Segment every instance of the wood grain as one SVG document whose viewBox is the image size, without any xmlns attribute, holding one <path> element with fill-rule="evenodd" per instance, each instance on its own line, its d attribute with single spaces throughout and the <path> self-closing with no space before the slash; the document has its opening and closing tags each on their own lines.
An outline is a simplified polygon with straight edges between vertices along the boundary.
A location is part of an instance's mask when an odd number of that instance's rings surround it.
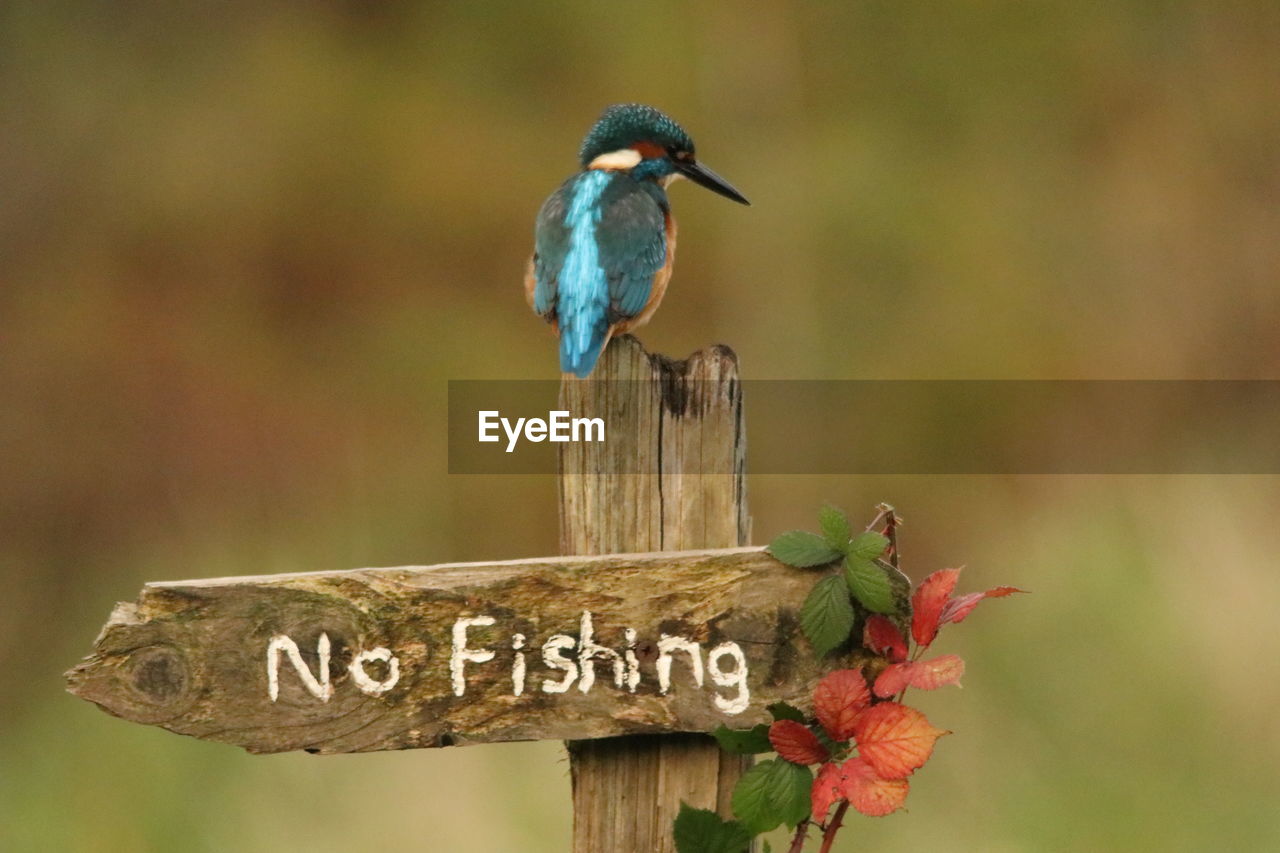
<svg viewBox="0 0 1280 853">
<path fill-rule="evenodd" d="M 698 353 L 683 363 L 648 354 L 634 338 L 624 337 L 610 344 L 592 378 L 563 380 L 560 406 L 578 416 L 603 416 L 610 430 L 607 444 L 562 444 L 560 491 L 561 542 L 564 553 L 583 554 L 739 546 L 750 540 L 745 489 L 745 436 L 736 356 L 725 346 Z M 574 853 L 667 853 L 675 850 L 670 831 L 681 801 L 730 816 L 729 797 L 747 761 L 726 754 L 705 734 L 618 738 L 569 743 L 574 797 Z M 756 593 L 785 598 L 772 629 L 785 644 L 797 644 L 796 612 L 814 578 L 804 575 L 794 593 L 783 593 L 770 574 Z M 795 645 L 778 645 L 772 658 L 779 667 L 768 679 L 775 684 L 786 683 L 803 658 L 794 656 Z M 668 581 L 655 575 L 650 582 L 658 588 Z M 789 701 L 804 701 L 799 691 Z"/>
<path fill-rule="evenodd" d="M 781 565 L 757 548 L 695 552 L 557 558 L 169 582 L 146 585 L 136 603 L 118 604 L 87 659 L 67 674 L 70 691 L 115 715 L 195 737 L 239 745 L 252 752 L 351 752 L 515 740 L 596 738 L 635 732 L 709 731 L 721 722 L 742 728 L 765 719 L 764 706 L 776 700 L 800 701 L 819 674 L 802 647 L 795 616 L 813 575 Z M 578 637 L 583 609 L 591 612 L 596 642 L 622 650 L 625 627 L 635 628 L 641 681 L 634 693 L 615 687 L 607 662 L 596 662 L 596 682 L 589 692 L 545 693 L 540 680 L 563 675 L 541 664 L 538 647 L 552 634 Z M 674 654 L 671 690 L 662 696 L 657 688 L 654 647 L 662 633 L 689 636 L 707 650 L 728 639 L 741 644 L 749 665 L 750 708 L 728 717 L 714 703 L 714 696 L 733 693 L 712 684 L 695 687 L 684 655 Z M 270 638 L 283 633 L 296 641 L 310 670 L 318 671 L 317 645 L 321 632 L 330 638 L 332 697 L 325 703 L 309 693 L 290 664 L 280 661 L 278 701 L 269 700 L 265 660 Z M 399 658 L 400 680 L 388 693 L 371 697 L 354 685 L 347 669 L 355 652 L 384 646 Z M 453 695 L 450 678 L 451 628 L 458 617 L 488 614 L 496 620 L 492 627 L 470 629 L 468 646 L 495 650 L 492 662 L 467 664 L 465 695 Z M 528 678 L 525 693 L 513 696 L 511 635 L 517 631 L 528 637 Z M 387 675 L 373 663 L 370 675 Z"/>
</svg>

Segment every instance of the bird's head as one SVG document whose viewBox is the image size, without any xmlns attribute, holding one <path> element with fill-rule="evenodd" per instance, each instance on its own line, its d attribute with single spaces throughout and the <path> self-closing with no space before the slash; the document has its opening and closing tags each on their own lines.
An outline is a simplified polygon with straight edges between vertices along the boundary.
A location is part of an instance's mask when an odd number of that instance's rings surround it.
<svg viewBox="0 0 1280 853">
<path fill-rule="evenodd" d="M 584 139 L 580 153 L 583 168 L 627 171 L 638 178 L 655 180 L 664 183 L 676 177 L 683 176 L 726 197 L 743 204 L 750 204 L 733 186 L 697 161 L 693 141 L 680 125 L 656 108 L 638 104 L 618 104 L 607 108 Z"/>
</svg>

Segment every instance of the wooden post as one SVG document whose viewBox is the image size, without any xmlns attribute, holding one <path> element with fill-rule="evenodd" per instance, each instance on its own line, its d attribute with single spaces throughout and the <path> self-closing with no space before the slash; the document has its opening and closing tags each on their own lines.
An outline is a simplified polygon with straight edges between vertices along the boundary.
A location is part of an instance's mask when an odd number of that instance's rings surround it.
<svg viewBox="0 0 1280 853">
<path fill-rule="evenodd" d="M 726 347 L 714 347 L 680 363 L 649 353 L 629 335 L 611 343 L 590 379 L 563 381 L 560 407 L 578 416 L 603 417 L 610 430 L 606 444 L 561 444 L 560 511 L 562 551 L 569 555 L 637 552 L 742 546 L 750 539 L 744 476 L 745 441 L 736 355 Z M 574 852 L 582 853 L 666 853 L 674 850 L 670 829 L 682 801 L 729 816 L 731 789 L 748 764 L 745 758 L 723 754 L 713 738 L 695 733 L 569 741 L 574 807 Z"/>
</svg>

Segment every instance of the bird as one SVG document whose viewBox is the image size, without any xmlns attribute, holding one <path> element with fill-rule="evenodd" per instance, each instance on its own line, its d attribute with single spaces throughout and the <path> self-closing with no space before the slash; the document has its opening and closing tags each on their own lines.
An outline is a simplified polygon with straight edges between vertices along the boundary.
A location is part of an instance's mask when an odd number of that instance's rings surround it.
<svg viewBox="0 0 1280 853">
<path fill-rule="evenodd" d="M 677 228 L 665 191 L 673 180 L 683 177 L 739 203 L 751 204 L 737 189 L 697 160 L 693 139 L 674 119 L 655 107 L 627 102 L 607 107 L 585 136 L 579 151 L 580 171 L 566 179 L 546 200 L 537 214 L 533 254 L 525 272 L 525 296 L 531 308 L 551 324 L 559 336 L 560 371 L 582 378 L 589 376 L 610 339 L 648 322 L 664 297 L 674 261 Z"/>
</svg>

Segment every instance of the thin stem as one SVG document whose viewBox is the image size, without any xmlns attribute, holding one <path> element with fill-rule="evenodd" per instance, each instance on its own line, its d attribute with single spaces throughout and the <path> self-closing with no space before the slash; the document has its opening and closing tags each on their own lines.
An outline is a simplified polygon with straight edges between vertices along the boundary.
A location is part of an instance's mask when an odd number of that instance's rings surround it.
<svg viewBox="0 0 1280 853">
<path fill-rule="evenodd" d="M 827 825 L 823 835 L 823 841 L 819 853 L 829 853 L 834 842 L 835 836 L 838 829 L 842 826 L 842 822 L 849 805 L 849 801 L 841 801 L 829 824 Z"/>
<path fill-rule="evenodd" d="M 805 819 L 798 824 L 791 844 L 787 853 L 801 853 L 806 840 L 806 837 L 809 820 Z"/>
<path fill-rule="evenodd" d="M 870 523 L 866 526 L 865 530 L 869 532 L 875 530 L 887 517 L 892 518 L 894 511 L 890 505 L 882 503 L 876 506 L 877 514 Z"/>
<path fill-rule="evenodd" d="M 886 504 L 882 504 L 883 513 L 887 515 L 884 535 L 889 541 L 890 564 L 896 569 L 900 568 L 899 559 L 897 529 L 900 522 L 893 507 Z"/>
</svg>

